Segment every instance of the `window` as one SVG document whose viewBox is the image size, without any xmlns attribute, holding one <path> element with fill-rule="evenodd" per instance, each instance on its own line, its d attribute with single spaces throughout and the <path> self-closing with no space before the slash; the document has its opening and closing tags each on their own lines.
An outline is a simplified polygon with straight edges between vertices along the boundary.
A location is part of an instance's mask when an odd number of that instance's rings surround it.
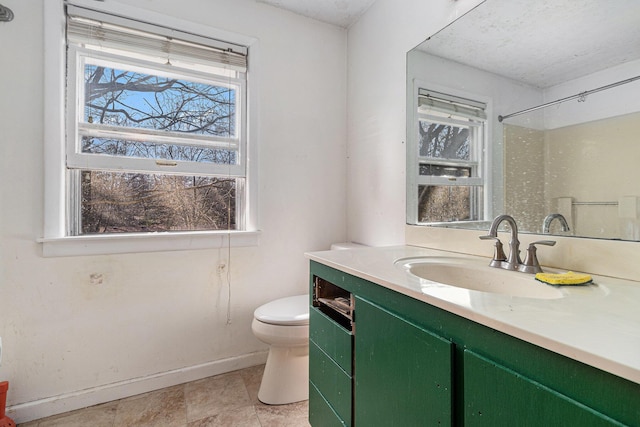
<svg viewBox="0 0 640 427">
<path fill-rule="evenodd" d="M 416 156 L 408 156 L 415 161 L 415 182 L 413 200 L 415 223 L 434 223 L 441 222 L 474 221 L 483 219 L 484 191 L 483 149 L 484 145 L 486 116 L 484 103 L 423 89 L 418 89 Z"/>
<path fill-rule="evenodd" d="M 245 230 L 247 190 L 246 72 L 248 48 L 69 5 L 67 15 L 66 185 L 66 236 L 80 236 L 113 233 L 131 233 L 212 230 Z"/>
</svg>

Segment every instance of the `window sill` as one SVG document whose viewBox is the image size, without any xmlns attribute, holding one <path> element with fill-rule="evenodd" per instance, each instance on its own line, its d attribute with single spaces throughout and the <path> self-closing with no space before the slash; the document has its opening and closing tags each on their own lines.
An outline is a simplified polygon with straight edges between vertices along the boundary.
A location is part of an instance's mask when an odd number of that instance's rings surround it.
<svg viewBox="0 0 640 427">
<path fill-rule="evenodd" d="M 56 257 L 132 253 L 171 251 L 228 248 L 228 246 L 235 247 L 257 246 L 259 242 L 260 231 L 233 231 L 229 232 L 211 231 L 201 232 L 171 232 L 153 233 L 117 234 L 82 236 L 51 238 L 42 238 L 37 241 L 42 244 L 44 257 Z"/>
</svg>

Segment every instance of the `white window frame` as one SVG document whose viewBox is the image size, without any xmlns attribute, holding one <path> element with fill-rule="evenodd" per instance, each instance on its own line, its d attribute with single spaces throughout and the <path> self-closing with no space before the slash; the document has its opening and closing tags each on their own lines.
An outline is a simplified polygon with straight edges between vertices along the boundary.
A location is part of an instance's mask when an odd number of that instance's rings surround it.
<svg viewBox="0 0 640 427">
<path fill-rule="evenodd" d="M 142 165 L 144 171 L 155 171 L 166 174 L 167 170 L 158 165 L 157 159 L 119 158 L 112 156 L 95 155 L 79 152 L 78 147 L 80 142 L 76 135 L 91 134 L 97 133 L 118 138 L 123 138 L 146 134 L 146 141 L 151 142 L 191 143 L 208 139 L 211 147 L 214 143 L 220 148 L 236 149 L 240 163 L 231 165 L 223 164 L 206 164 L 176 160 L 171 169 L 171 173 L 198 174 L 215 174 L 245 178 L 244 150 L 245 144 L 244 127 L 246 113 L 244 103 L 244 96 L 239 96 L 236 102 L 236 109 L 240 112 L 236 125 L 238 136 L 234 138 L 211 137 L 199 136 L 195 138 L 187 134 L 136 128 L 134 133 L 124 129 L 107 129 L 104 125 L 84 123 L 81 119 L 83 112 L 84 88 L 79 79 L 74 86 L 68 81 L 68 99 L 77 101 L 67 103 L 67 141 L 67 166 L 75 168 L 139 170 Z M 100 53 L 73 46 L 69 48 L 68 69 L 74 68 L 78 74 L 86 62 L 109 67 L 116 66 L 132 71 L 147 72 L 143 64 L 135 65 L 137 61 L 127 58 L 120 59 L 117 55 Z M 244 80 L 235 78 L 221 79 L 206 75 L 196 79 L 202 83 L 220 86 L 228 86 L 239 87 L 239 94 L 245 94 L 246 88 Z M 167 77 L 186 77 L 170 71 L 154 73 Z M 188 76 L 191 81 L 195 80 L 195 74 L 192 70 Z M 158 71 L 163 67 L 155 66 L 154 70 Z"/>
<path fill-rule="evenodd" d="M 258 116 L 257 112 L 259 64 L 259 43 L 255 38 L 225 31 L 126 5 L 86 0 L 73 0 L 67 2 L 82 7 L 86 7 L 102 12 L 111 13 L 152 24 L 170 28 L 187 29 L 191 33 L 248 47 L 251 63 L 247 78 L 250 84 L 247 90 L 245 119 L 246 123 L 246 161 L 245 190 L 248 196 L 237 206 L 245 211 L 245 230 L 164 232 L 160 233 L 134 233 L 68 236 L 66 219 L 67 187 L 65 159 L 66 153 L 65 75 L 66 55 L 64 0 L 47 0 L 44 5 L 45 68 L 47 72 L 44 75 L 45 113 L 44 170 L 45 182 L 44 221 L 44 236 L 37 241 L 43 243 L 43 256 L 65 256 L 185 250 L 243 246 L 256 246 L 259 242 L 257 198 L 257 144 Z M 229 167 L 225 166 L 225 175 Z"/>
<path fill-rule="evenodd" d="M 485 114 L 491 118 L 491 100 L 486 97 L 436 85 L 419 80 L 414 78 L 412 94 L 412 113 L 407 115 L 407 127 L 408 131 L 407 140 L 407 151 L 413 155 L 407 155 L 407 189 L 406 193 L 407 201 L 407 225 L 452 225 L 457 222 L 419 222 L 418 217 L 419 199 L 418 201 L 419 187 L 425 185 L 452 186 L 474 186 L 482 188 L 483 199 L 481 204 L 477 202 L 471 207 L 472 211 L 478 212 L 478 220 L 458 222 L 481 222 L 489 216 L 489 201 L 491 197 L 489 173 L 490 163 L 490 119 L 485 119 L 482 124 L 470 121 L 461 121 L 451 118 L 445 119 L 440 116 L 419 112 L 419 97 L 420 89 L 428 88 L 434 91 L 466 99 L 474 99 L 485 104 Z M 468 161 L 460 161 L 445 159 L 437 159 L 418 155 L 419 137 L 418 127 L 421 120 L 429 121 L 475 128 L 476 136 L 481 138 L 480 147 L 472 147 L 476 152 L 475 159 Z M 449 166 L 468 167 L 475 168 L 476 173 L 469 178 L 456 178 L 420 175 L 419 167 L 420 163 Z"/>
<path fill-rule="evenodd" d="M 477 189 L 481 187 L 483 194 L 485 187 L 485 170 L 482 155 L 485 143 L 485 133 L 486 122 L 466 122 L 450 118 L 446 118 L 418 112 L 418 122 L 423 121 L 469 128 L 472 142 L 470 160 L 442 159 L 417 155 L 418 169 L 418 175 L 416 179 L 417 187 L 424 186 L 441 186 L 446 187 L 467 186 L 473 188 L 470 195 L 470 210 L 471 216 L 478 219 L 463 221 L 482 221 L 484 217 L 484 211 L 478 200 Z M 472 171 L 470 177 L 457 177 L 426 175 L 420 174 L 419 169 L 422 164 L 468 168 Z M 432 222 L 418 221 L 416 225 L 440 225 L 452 222 Z M 416 201 L 416 209 L 418 209 L 419 200 Z"/>
</svg>

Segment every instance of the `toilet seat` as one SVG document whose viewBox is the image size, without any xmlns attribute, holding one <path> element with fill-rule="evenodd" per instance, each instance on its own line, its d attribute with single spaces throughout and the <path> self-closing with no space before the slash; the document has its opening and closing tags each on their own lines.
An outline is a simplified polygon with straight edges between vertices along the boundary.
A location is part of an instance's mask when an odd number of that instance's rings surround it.
<svg viewBox="0 0 640 427">
<path fill-rule="evenodd" d="M 269 324 L 287 326 L 309 325 L 309 295 L 300 295 L 298 296 L 288 297 L 275 300 L 265 304 L 257 308 L 254 313 L 254 318 L 258 321 Z"/>
</svg>

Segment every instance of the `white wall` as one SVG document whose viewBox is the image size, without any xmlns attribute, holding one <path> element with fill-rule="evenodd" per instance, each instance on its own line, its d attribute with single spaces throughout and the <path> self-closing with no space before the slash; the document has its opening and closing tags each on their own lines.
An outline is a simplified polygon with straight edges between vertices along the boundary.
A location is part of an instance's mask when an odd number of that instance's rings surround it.
<svg viewBox="0 0 640 427">
<path fill-rule="evenodd" d="M 630 211 L 620 210 L 618 204 L 627 196 L 640 197 L 638 186 L 640 179 L 640 170 L 637 165 L 640 154 L 639 134 L 640 128 L 640 112 L 549 130 L 544 133 L 545 149 L 545 177 L 544 184 L 546 200 L 553 201 L 559 197 L 570 197 L 572 202 L 577 203 L 564 213 L 573 232 L 581 237 L 608 238 L 617 238 L 637 240 L 639 227 L 638 210 L 634 205 Z M 610 205 L 584 205 L 579 202 L 604 202 Z"/>
<path fill-rule="evenodd" d="M 636 112 L 640 110 L 640 98 L 638 94 L 640 90 L 640 79 L 635 81 L 606 90 L 588 95 L 583 103 L 573 100 L 544 109 L 545 121 L 545 129 L 553 129 Z M 635 60 L 598 72 L 560 84 L 544 89 L 544 102 L 550 102 L 638 76 L 640 69 L 640 60 Z"/>
<path fill-rule="evenodd" d="M 431 1 L 407 0 L 400 2 L 392 0 L 377 0 L 360 20 L 350 28 L 348 42 L 348 184 L 348 230 L 350 240 L 370 245 L 384 245 L 404 243 L 405 207 L 405 155 L 406 97 L 405 93 L 406 75 L 406 52 L 471 8 L 482 0 L 447 0 Z"/>
<path fill-rule="evenodd" d="M 346 31 L 248 0 L 127 0 L 121 2 L 257 38 L 260 44 L 259 215 L 261 234 L 259 247 L 234 248 L 228 261 L 226 249 L 57 258 L 43 258 L 37 240 L 43 233 L 43 149 L 45 139 L 43 124 L 43 76 L 47 69 L 43 56 L 43 3 L 54 0 L 3 0 L 15 13 L 14 21 L 0 24 L 0 206 L 0 335 L 4 344 L 0 380 L 10 380 L 9 415 L 20 422 L 113 398 L 261 362 L 266 346 L 255 339 L 249 328 L 254 308 L 272 298 L 307 292 L 308 266 L 302 252 L 327 248 L 331 242 L 346 239 L 346 79 Z M 219 262 L 231 265 L 231 325 L 226 324 L 228 285 L 225 274 L 218 274 Z M 91 284 L 92 273 L 103 275 L 103 284 Z"/>
</svg>

